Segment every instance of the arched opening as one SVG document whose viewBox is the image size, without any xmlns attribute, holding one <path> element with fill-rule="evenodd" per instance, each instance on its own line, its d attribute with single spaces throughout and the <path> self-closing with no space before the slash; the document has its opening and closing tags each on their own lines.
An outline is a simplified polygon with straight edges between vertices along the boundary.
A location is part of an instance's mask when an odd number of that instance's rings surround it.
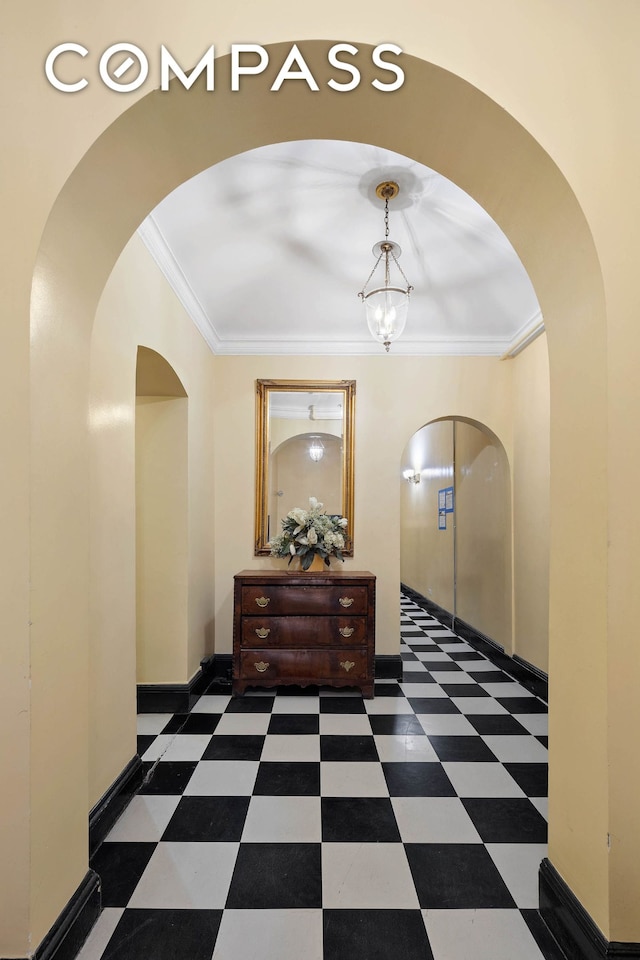
<svg viewBox="0 0 640 960">
<path fill-rule="evenodd" d="M 511 485 L 508 459 L 501 441 L 482 424 L 459 417 L 428 423 L 411 437 L 403 453 L 402 468 L 403 476 L 401 502 L 401 581 L 437 605 L 453 618 L 471 627 L 511 653 L 513 649 L 511 597 Z"/>
<path fill-rule="evenodd" d="M 44 823 L 65 826 L 52 832 L 51 843 L 34 846 L 32 868 L 38 877 L 56 873 L 57 902 L 37 888 L 33 908 L 34 940 L 41 939 L 86 868 L 86 811 L 81 800 L 69 807 L 69 796 L 86 797 L 87 765 L 86 739 L 68 736 L 69 716 L 48 709 L 45 690 L 51 658 L 59 662 L 58 698 L 68 696 L 87 673 L 88 577 L 88 495 L 81 479 L 87 459 L 87 375 L 91 329 L 101 291 L 121 250 L 143 217 L 176 185 L 218 160 L 251 147 L 280 140 L 322 137 L 379 143 L 430 165 L 466 190 L 495 218 L 516 248 L 536 288 L 549 334 L 553 404 L 552 485 L 554 548 L 551 565 L 550 633 L 557 695 L 570 694 L 574 686 L 572 657 L 561 642 L 568 632 L 592 637 L 585 653 L 590 669 L 581 684 L 598 686 L 607 654 L 596 641 L 606 631 L 605 520 L 605 477 L 598 475 L 576 490 L 575 473 L 589 474 L 593 461 L 605 462 L 605 317 L 600 270 L 587 222 L 568 184 L 549 156 L 511 116 L 477 89 L 435 65 L 411 59 L 412 80 L 398 95 L 382 129 L 378 121 L 378 95 L 365 82 L 348 97 L 290 87 L 274 97 L 267 92 L 248 92 L 240 98 L 220 89 L 214 101 L 203 91 L 153 93 L 136 103 L 104 132 L 74 171 L 58 198 L 45 229 L 34 274 L 32 431 L 32 561 L 33 649 L 32 670 L 34 750 L 32 757 L 32 822 L 37 833 Z M 606 835 L 606 751 L 585 696 L 581 701 L 579 738 L 574 725 L 560 723 L 555 731 L 552 788 L 562 800 L 563 817 L 552 820 L 552 857 L 588 908 L 603 911 L 607 850 L 593 838 Z M 380 610 L 396 608 L 399 543 L 384 543 L 368 541 L 378 556 Z M 65 782 L 53 787 L 48 776 L 52 743 L 66 743 Z M 323 76 L 324 45 L 312 41 L 300 44 L 317 77 Z M 65 537 L 68 563 L 60 565 L 53 545 Z M 376 497 L 364 494 L 357 514 L 366 516 Z M 603 772 L 596 789 L 585 773 L 595 765 Z M 557 250 L 563 251 L 562 271 L 557 269 Z M 83 729 L 82 717 L 75 716 L 74 729 Z M 581 369 L 574 364 L 574 351 L 580 351 Z M 60 397 L 54 410 L 49 397 Z"/>
</svg>

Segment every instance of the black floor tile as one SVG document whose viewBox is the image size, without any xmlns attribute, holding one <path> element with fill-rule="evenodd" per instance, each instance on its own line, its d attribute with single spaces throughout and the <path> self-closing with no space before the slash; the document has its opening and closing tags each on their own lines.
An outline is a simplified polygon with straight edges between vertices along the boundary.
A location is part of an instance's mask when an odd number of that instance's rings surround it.
<svg viewBox="0 0 640 960">
<path fill-rule="evenodd" d="M 255 696 L 253 697 L 240 697 L 232 698 L 226 708 L 225 713 L 271 713 L 273 706 L 274 698 L 269 696 Z"/>
<path fill-rule="evenodd" d="M 322 761 L 378 761 L 379 759 L 373 736 L 343 735 L 320 735 L 320 755 Z"/>
<path fill-rule="evenodd" d="M 320 796 L 320 762 L 273 762 L 260 762 L 253 792 L 254 796 Z"/>
<path fill-rule="evenodd" d="M 404 661 L 417 661 L 418 657 L 413 653 L 405 652 L 401 652 L 401 659 Z"/>
<path fill-rule="evenodd" d="M 202 760 L 259 760 L 261 755 L 265 737 L 261 735 L 214 735 L 202 756 Z"/>
<path fill-rule="evenodd" d="M 423 665 L 431 672 L 462 672 L 462 668 L 457 663 L 452 660 L 439 661 L 437 660 L 423 660 Z M 453 677 L 451 683 L 456 682 Z"/>
<path fill-rule="evenodd" d="M 442 736 L 430 735 L 429 739 L 440 761 L 447 761 L 470 762 L 479 761 L 496 762 L 496 757 L 480 736 Z"/>
<path fill-rule="evenodd" d="M 401 840 L 391 802 L 388 798 L 323 798 L 321 802 L 322 820 L 322 842 L 360 842 L 365 843 L 400 842 Z"/>
<path fill-rule="evenodd" d="M 421 913 L 417 910 L 366 910 L 338 909 L 323 911 L 324 941 L 324 956 L 329 960 L 413 960 L 433 960 L 433 955 L 430 947 Z"/>
<path fill-rule="evenodd" d="M 174 960 L 181 958 L 192 960 L 210 960 L 212 955 L 222 916 L 222 910 L 160 909 L 126 909 L 120 919 L 104 953 L 101 960 L 140 960 L 147 957 L 156 960 Z"/>
<path fill-rule="evenodd" d="M 441 764 L 434 762 L 388 762 L 382 764 L 390 796 L 456 796 L 455 791 Z"/>
<path fill-rule="evenodd" d="M 523 790 L 528 797 L 546 797 L 548 789 L 548 765 L 545 763 L 515 763 L 505 763 L 504 765 L 508 772 Z"/>
<path fill-rule="evenodd" d="M 486 661 L 487 658 L 482 654 L 478 652 L 471 652 L 467 651 L 457 652 L 453 652 L 449 651 L 448 653 L 452 660 L 457 661 L 471 662 L 472 661 Z"/>
<path fill-rule="evenodd" d="M 429 909 L 459 909 L 514 908 L 515 904 L 500 874 L 484 846 L 480 844 L 405 844 L 406 852 L 421 907 Z"/>
<path fill-rule="evenodd" d="M 200 842 L 240 841 L 250 800 L 250 796 L 188 796 L 182 797 L 162 837 L 162 841 L 187 842 L 195 841 Z"/>
<path fill-rule="evenodd" d="M 409 703 L 416 714 L 449 714 L 460 713 L 460 711 L 452 701 L 445 697 L 421 698 L 408 697 Z"/>
<path fill-rule="evenodd" d="M 122 907 L 126 906 L 156 847 L 156 843 L 138 842 L 104 842 L 98 849 L 90 861 L 90 867 L 100 875 L 102 903 L 102 907 Z"/>
<path fill-rule="evenodd" d="M 467 719 L 479 734 L 490 734 L 505 735 L 509 734 L 518 735 L 529 735 L 527 730 L 511 715 L 483 714 L 477 715 L 468 715 Z"/>
<path fill-rule="evenodd" d="M 545 713 L 549 710 L 546 704 L 534 697 L 496 697 L 497 702 L 512 714 L 520 714 Z"/>
<path fill-rule="evenodd" d="M 254 909 L 321 908 L 322 904 L 321 859 L 321 843 L 241 843 L 226 903 L 228 909 L 244 909 L 249 904 Z"/>
<path fill-rule="evenodd" d="M 318 734 L 319 730 L 319 716 L 316 714 L 275 714 L 271 716 L 267 734 L 284 734 L 288 735 L 311 734 Z"/>
<path fill-rule="evenodd" d="M 548 749 L 548 736 L 539 736 L 535 738 L 547 749 Z"/>
<path fill-rule="evenodd" d="M 374 693 L 376 697 L 400 697 L 404 696 L 397 682 L 390 682 L 376 681 L 374 685 Z"/>
<path fill-rule="evenodd" d="M 139 791 L 140 794 L 174 795 L 182 794 L 192 775 L 197 765 L 197 761 L 183 761 L 177 762 L 168 761 L 152 764 L 145 775 L 145 779 Z"/>
<path fill-rule="evenodd" d="M 310 685 L 303 687 L 296 685 L 288 685 L 277 688 L 277 696 L 318 696 L 320 691 L 320 687 L 316 685 Z"/>
<path fill-rule="evenodd" d="M 545 843 L 547 839 L 547 824 L 544 818 L 527 798 L 463 798 L 462 802 L 484 843 Z"/>
<path fill-rule="evenodd" d="M 425 642 L 423 643 L 411 643 L 411 649 L 417 653 L 436 652 L 437 648 L 432 642 Z"/>
<path fill-rule="evenodd" d="M 156 739 L 156 735 L 138 735 L 137 738 L 137 745 L 136 749 L 139 756 L 143 756 L 144 754 L 154 741 Z"/>
<path fill-rule="evenodd" d="M 320 714 L 362 714 L 367 712 L 362 697 L 342 696 L 336 697 L 321 697 L 319 701 Z"/>
<path fill-rule="evenodd" d="M 426 735 L 423 728 L 417 719 L 413 714 L 380 715 L 372 714 L 368 718 L 374 735 L 394 735 L 417 736 Z"/>
<path fill-rule="evenodd" d="M 217 726 L 221 718 L 221 714 L 209 713 L 195 713 L 188 715 L 175 715 L 173 719 L 181 724 L 174 730 L 166 728 L 163 733 L 175 732 L 181 734 L 200 734 L 213 733 Z"/>
<path fill-rule="evenodd" d="M 448 697 L 486 697 L 490 695 L 477 683 L 469 683 L 457 684 L 456 683 L 440 683 L 440 685 Z"/>
<path fill-rule="evenodd" d="M 492 671 L 477 671 L 469 670 L 467 674 L 479 683 L 513 683 L 514 681 L 512 677 L 500 670 Z"/>
</svg>

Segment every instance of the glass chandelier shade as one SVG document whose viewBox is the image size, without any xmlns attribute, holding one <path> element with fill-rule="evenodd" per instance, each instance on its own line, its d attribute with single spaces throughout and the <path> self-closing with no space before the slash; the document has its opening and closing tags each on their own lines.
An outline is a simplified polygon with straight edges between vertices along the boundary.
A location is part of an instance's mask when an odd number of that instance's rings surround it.
<svg viewBox="0 0 640 960">
<path fill-rule="evenodd" d="M 324 446 L 318 437 L 312 437 L 310 446 L 309 447 L 309 455 L 312 461 L 319 462 L 322 458 L 324 454 Z"/>
<path fill-rule="evenodd" d="M 385 239 L 374 246 L 373 253 L 377 258 L 372 271 L 359 294 L 365 307 L 366 318 L 369 330 L 373 337 L 385 346 L 385 350 L 389 352 L 390 344 L 402 334 L 406 325 L 410 294 L 413 289 L 398 262 L 401 251 L 400 246 L 389 239 L 388 214 L 389 198 L 397 195 L 399 187 L 394 182 L 386 182 L 379 185 L 376 190 L 378 196 L 385 199 Z M 382 273 L 381 282 L 371 290 L 366 290 L 376 273 Z M 399 276 L 394 283 L 391 279 L 392 268 Z"/>
</svg>

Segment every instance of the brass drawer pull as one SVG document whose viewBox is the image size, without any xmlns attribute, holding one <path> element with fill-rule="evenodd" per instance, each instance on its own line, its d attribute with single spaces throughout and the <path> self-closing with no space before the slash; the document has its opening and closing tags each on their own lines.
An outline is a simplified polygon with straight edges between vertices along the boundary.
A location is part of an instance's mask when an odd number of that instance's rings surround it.
<svg viewBox="0 0 640 960">
<path fill-rule="evenodd" d="M 260 597 L 255 599 L 256 604 L 260 607 L 262 608 L 266 607 L 269 603 L 270 602 L 270 598 L 264 597 Z"/>
<path fill-rule="evenodd" d="M 351 606 L 353 604 L 354 600 L 353 598 L 347 597 L 340 597 L 339 600 L 340 605 L 347 608 Z"/>
<path fill-rule="evenodd" d="M 355 662 L 350 661 L 346 660 L 348 661 L 341 661 L 340 663 L 340 667 L 341 667 L 347 672 L 348 672 L 355 666 Z"/>
<path fill-rule="evenodd" d="M 255 631 L 256 635 L 261 639 L 267 638 L 270 632 L 270 628 L 260 627 L 262 628 L 256 628 Z"/>
<path fill-rule="evenodd" d="M 268 662 L 261 661 L 253 663 L 258 672 L 263 673 L 267 670 L 269 666 Z"/>
<path fill-rule="evenodd" d="M 343 637 L 347 638 L 351 636 L 354 632 L 354 627 L 339 627 L 339 632 Z"/>
</svg>

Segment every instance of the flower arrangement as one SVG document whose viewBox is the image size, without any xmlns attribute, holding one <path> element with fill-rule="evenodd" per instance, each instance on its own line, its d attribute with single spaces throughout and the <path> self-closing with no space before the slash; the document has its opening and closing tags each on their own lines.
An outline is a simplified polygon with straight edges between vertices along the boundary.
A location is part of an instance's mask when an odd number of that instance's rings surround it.
<svg viewBox="0 0 640 960">
<path fill-rule="evenodd" d="M 289 556 L 289 564 L 296 555 L 300 558 L 302 570 L 308 570 L 316 556 L 320 556 L 328 567 L 332 555 L 343 562 L 342 552 L 345 546 L 345 529 L 348 523 L 347 519 L 338 515 L 327 514 L 324 510 L 324 505 L 315 498 L 310 497 L 308 510 L 297 507 L 290 511 L 282 522 L 282 532 L 271 539 L 268 544 L 271 556 L 283 558 Z"/>
</svg>

